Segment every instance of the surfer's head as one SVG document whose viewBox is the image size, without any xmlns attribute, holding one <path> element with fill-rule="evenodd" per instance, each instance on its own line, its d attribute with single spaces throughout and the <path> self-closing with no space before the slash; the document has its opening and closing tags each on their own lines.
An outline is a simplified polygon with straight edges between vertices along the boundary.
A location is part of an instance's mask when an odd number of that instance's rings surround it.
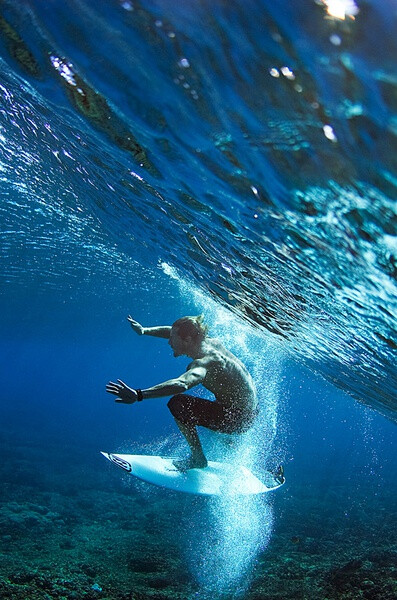
<svg viewBox="0 0 397 600">
<path fill-rule="evenodd" d="M 173 323 L 171 330 L 169 343 L 174 351 L 174 356 L 178 356 L 186 354 L 188 355 L 191 348 L 200 344 L 206 336 L 208 328 L 204 323 L 204 319 L 203 314 L 199 316 L 187 316 L 179 319 Z"/>
<path fill-rule="evenodd" d="M 198 316 L 189 316 L 183 317 L 174 322 L 171 329 L 177 332 L 178 336 L 184 340 L 188 338 L 195 340 L 199 339 L 203 339 L 206 335 L 208 330 L 208 326 L 204 324 L 204 318 L 203 314 Z"/>
</svg>

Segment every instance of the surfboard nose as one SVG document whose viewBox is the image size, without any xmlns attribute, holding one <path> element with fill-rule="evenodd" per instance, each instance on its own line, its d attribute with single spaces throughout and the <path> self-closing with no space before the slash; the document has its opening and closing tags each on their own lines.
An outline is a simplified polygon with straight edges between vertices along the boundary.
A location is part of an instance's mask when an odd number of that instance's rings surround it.
<svg viewBox="0 0 397 600">
<path fill-rule="evenodd" d="M 132 467 L 131 463 L 122 456 L 117 454 L 107 453 L 101 451 L 101 454 L 106 457 L 109 461 L 115 464 L 119 467 L 130 473 L 132 472 Z"/>
</svg>

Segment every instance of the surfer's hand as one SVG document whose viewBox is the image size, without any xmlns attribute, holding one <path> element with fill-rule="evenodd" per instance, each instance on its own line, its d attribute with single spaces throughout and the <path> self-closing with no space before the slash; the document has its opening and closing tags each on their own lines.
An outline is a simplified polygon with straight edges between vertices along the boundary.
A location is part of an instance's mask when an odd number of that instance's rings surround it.
<svg viewBox="0 0 397 600">
<path fill-rule="evenodd" d="M 126 385 L 125 383 L 118 379 L 117 382 L 119 383 L 110 382 L 107 384 L 106 389 L 107 392 L 117 396 L 115 402 L 121 403 L 132 404 L 138 400 L 138 395 L 135 389 L 133 389 Z"/>
<path fill-rule="evenodd" d="M 144 335 L 144 327 L 139 323 L 133 319 L 132 318 L 129 314 L 127 318 L 133 330 L 139 335 Z"/>
</svg>

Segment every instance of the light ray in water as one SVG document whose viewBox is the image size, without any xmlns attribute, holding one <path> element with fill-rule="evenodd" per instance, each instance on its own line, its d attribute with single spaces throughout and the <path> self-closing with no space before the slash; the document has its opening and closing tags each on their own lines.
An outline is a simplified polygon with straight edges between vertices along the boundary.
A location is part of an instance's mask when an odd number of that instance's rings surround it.
<svg viewBox="0 0 397 600">
<path fill-rule="evenodd" d="M 207 457 L 213 460 L 223 460 L 237 465 L 242 464 L 253 470 L 260 477 L 267 467 L 276 466 L 275 455 L 280 453 L 272 446 L 277 432 L 279 384 L 282 370 L 283 354 L 279 345 L 241 321 L 230 312 L 192 287 L 180 277 L 175 269 L 163 263 L 162 268 L 165 273 L 179 282 L 182 297 L 193 300 L 196 311 L 204 313 L 212 336 L 218 336 L 227 348 L 238 356 L 249 369 L 257 388 L 260 407 L 260 413 L 256 424 L 249 432 L 240 436 L 214 434 L 208 431 L 200 431 Z M 188 539 L 190 564 L 200 587 L 199 598 L 241 598 L 249 584 L 252 570 L 258 553 L 266 547 L 271 537 L 273 524 L 272 495 L 259 496 L 223 496 L 210 499 L 197 510 Z"/>
</svg>

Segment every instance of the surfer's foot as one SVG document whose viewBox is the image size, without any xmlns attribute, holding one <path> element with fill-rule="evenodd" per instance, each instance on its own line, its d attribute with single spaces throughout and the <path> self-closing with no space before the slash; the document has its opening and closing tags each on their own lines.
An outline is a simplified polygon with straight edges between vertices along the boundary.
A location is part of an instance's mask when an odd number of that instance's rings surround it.
<svg viewBox="0 0 397 600">
<path fill-rule="evenodd" d="M 179 471 L 184 472 L 190 469 L 200 468 L 201 469 L 207 467 L 208 463 L 206 458 L 204 456 L 197 458 L 190 456 L 189 458 L 180 460 L 173 460 L 173 464 Z"/>
<path fill-rule="evenodd" d="M 285 480 L 284 473 L 284 469 L 282 465 L 280 465 L 275 473 L 273 473 L 274 478 L 279 484 L 283 484 Z"/>
</svg>

